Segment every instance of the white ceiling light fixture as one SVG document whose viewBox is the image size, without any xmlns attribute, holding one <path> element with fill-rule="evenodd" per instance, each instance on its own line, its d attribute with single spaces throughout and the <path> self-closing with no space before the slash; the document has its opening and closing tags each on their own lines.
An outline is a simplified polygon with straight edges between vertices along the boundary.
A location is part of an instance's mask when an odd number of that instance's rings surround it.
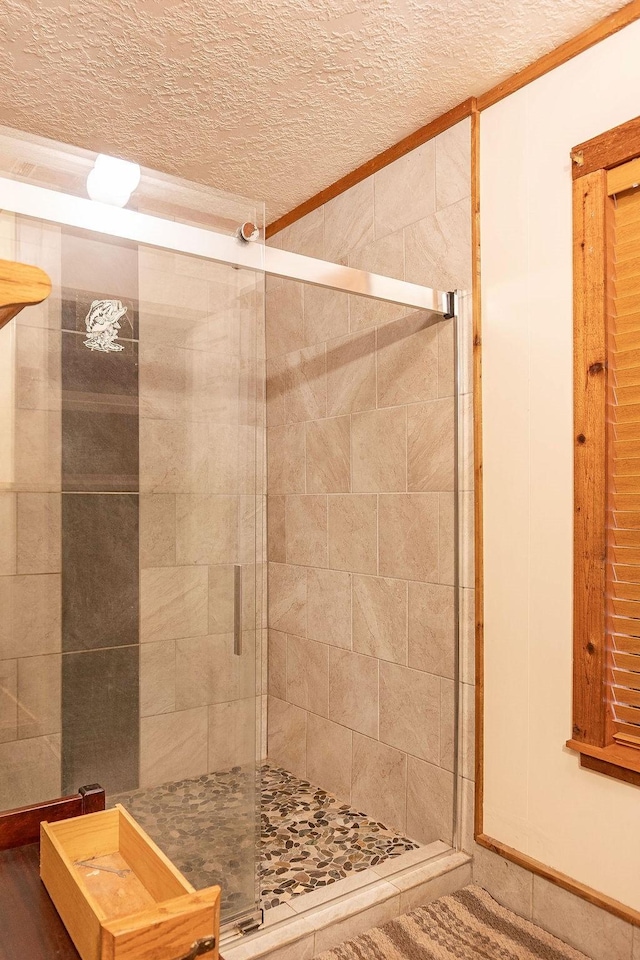
<svg viewBox="0 0 640 960">
<path fill-rule="evenodd" d="M 122 207 L 126 205 L 131 195 L 140 183 L 141 174 L 140 165 L 116 157 L 100 154 L 96 159 L 94 166 L 87 178 L 87 191 L 91 200 Z"/>
</svg>

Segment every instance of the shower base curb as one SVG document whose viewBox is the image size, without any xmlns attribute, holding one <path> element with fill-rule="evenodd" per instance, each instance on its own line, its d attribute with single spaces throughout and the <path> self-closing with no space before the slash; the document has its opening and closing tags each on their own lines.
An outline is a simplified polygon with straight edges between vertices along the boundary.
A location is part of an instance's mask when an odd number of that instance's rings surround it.
<svg viewBox="0 0 640 960">
<path fill-rule="evenodd" d="M 415 850 L 331 885 L 327 888 L 297 897 L 286 903 L 265 912 L 265 925 L 256 933 L 240 938 L 222 939 L 221 952 L 225 960 L 255 960 L 268 957 L 272 960 L 308 960 L 342 942 L 417 906 L 453 892 L 471 882 L 471 855 L 455 851 L 439 842 Z"/>
</svg>

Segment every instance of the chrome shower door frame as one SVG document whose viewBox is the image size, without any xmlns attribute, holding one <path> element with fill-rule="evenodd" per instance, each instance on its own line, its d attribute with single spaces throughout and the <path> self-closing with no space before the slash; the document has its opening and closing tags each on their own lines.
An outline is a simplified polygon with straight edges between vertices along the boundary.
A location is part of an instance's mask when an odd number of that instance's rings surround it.
<svg viewBox="0 0 640 960">
<path fill-rule="evenodd" d="M 108 235 L 167 250 L 193 255 L 231 266 L 261 272 L 265 275 L 289 279 L 374 299 L 438 313 L 444 316 L 448 314 L 449 294 L 416 284 L 266 246 L 262 243 L 247 242 L 237 235 L 225 235 L 212 230 L 90 200 L 0 176 L 0 210 Z"/>
</svg>

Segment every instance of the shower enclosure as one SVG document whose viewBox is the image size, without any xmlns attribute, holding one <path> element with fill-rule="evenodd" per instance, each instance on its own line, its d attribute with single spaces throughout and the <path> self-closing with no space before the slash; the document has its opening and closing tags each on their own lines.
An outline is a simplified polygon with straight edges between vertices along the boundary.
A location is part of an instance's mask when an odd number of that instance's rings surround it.
<svg viewBox="0 0 640 960">
<path fill-rule="evenodd" d="M 86 180 L 96 156 L 4 129 L 0 133 L 0 257 L 40 266 L 52 279 L 53 294 L 0 331 L 0 810 L 45 800 L 97 781 L 107 790 L 108 803 L 122 802 L 197 887 L 223 882 L 223 921 L 248 924 L 260 914 L 260 763 L 266 752 L 265 705 L 270 692 L 273 762 L 298 777 L 320 777 L 323 763 L 297 768 L 288 725 L 296 709 L 315 730 L 317 754 L 339 755 L 323 720 L 355 735 L 363 765 L 381 729 L 352 701 L 384 683 L 402 698 L 407 666 L 425 674 L 406 694 L 438 731 L 438 745 L 395 743 L 410 760 L 421 757 L 445 774 L 439 818 L 428 835 L 405 819 L 385 825 L 421 843 L 455 844 L 457 771 L 458 499 L 457 491 L 458 403 L 454 300 L 423 287 L 245 242 L 237 233 L 243 223 L 264 229 L 263 206 L 146 170 L 125 210 L 86 199 Z M 301 454 L 292 437 L 318 443 L 323 456 L 353 458 L 355 433 L 345 448 L 345 417 L 380 410 L 407 430 L 408 404 L 425 400 L 420 387 L 405 396 L 401 366 L 413 360 L 413 382 L 417 384 L 416 349 L 433 397 L 449 397 L 440 433 L 448 451 L 437 458 L 438 480 L 425 464 L 416 486 L 384 486 L 376 461 L 390 435 L 360 435 L 358 480 L 329 491 L 322 463 L 310 480 L 308 447 Z M 265 274 L 283 291 L 305 287 L 325 318 L 349 296 L 353 318 L 376 305 L 371 331 L 344 338 L 319 333 L 294 360 L 283 361 L 283 392 L 295 385 L 269 443 L 269 508 L 288 525 L 285 553 L 270 559 L 271 622 L 267 615 Z M 381 605 L 401 611 L 419 593 L 425 622 L 414 620 L 414 652 L 437 634 L 448 649 L 409 655 L 390 627 L 384 651 L 367 649 L 367 622 Z M 322 341 L 322 364 L 333 363 L 334 405 L 314 409 L 314 348 Z M 401 528 L 404 552 L 396 569 L 379 565 L 383 530 L 393 539 Z M 343 689 L 337 708 L 316 685 L 318 656 Z M 286 671 L 269 691 L 266 672 L 267 625 L 271 625 L 271 664 Z M 447 631 L 432 626 L 443 610 L 429 586 L 447 586 Z M 344 398 L 366 368 L 369 381 L 355 402 Z M 348 580 L 348 637 L 331 612 L 345 605 Z M 347 798 L 360 813 L 382 821 L 380 809 L 360 809 L 357 790 Z M 389 714 L 387 744 L 405 735 Z M 316 785 L 341 797 L 338 780 Z M 431 668 L 434 655 L 446 658 L 445 672 Z M 271 340 L 269 363 L 285 356 Z M 424 782 L 425 804 L 438 785 Z"/>
</svg>

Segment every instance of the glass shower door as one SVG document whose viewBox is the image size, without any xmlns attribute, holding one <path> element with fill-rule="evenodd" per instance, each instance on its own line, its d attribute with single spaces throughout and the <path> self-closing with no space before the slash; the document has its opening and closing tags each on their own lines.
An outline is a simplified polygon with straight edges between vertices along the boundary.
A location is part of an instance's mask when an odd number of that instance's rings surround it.
<svg viewBox="0 0 640 960">
<path fill-rule="evenodd" d="M 140 409 L 140 788 L 127 804 L 196 888 L 222 883 L 224 921 L 257 909 L 258 794 L 256 781 L 259 716 L 260 609 L 257 602 L 262 519 L 258 485 L 258 340 L 262 325 L 262 276 L 180 254 L 139 248 Z"/>
<path fill-rule="evenodd" d="M 222 884 L 223 922 L 257 912 L 258 761 L 260 747 L 262 530 L 262 384 L 263 275 L 98 234 L 18 216 L 3 215 L 3 255 L 47 270 L 53 281 L 52 295 L 40 308 L 27 308 L 3 330 L 0 442 L 4 453 L 0 489 L 0 590 L 6 615 L 0 630 L 0 809 L 47 800 L 96 781 L 106 789 L 108 805 L 123 803 L 196 888 Z"/>
</svg>

